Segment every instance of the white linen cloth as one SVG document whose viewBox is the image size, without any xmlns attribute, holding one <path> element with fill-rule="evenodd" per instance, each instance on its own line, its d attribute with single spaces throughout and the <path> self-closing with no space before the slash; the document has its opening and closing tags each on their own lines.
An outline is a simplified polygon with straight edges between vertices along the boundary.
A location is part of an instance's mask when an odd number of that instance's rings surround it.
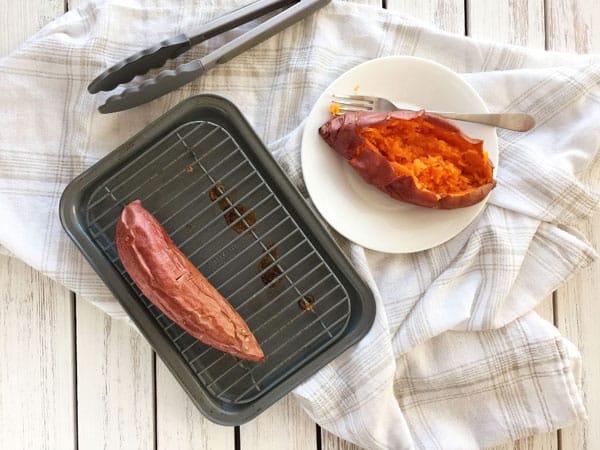
<svg viewBox="0 0 600 450">
<path fill-rule="evenodd" d="M 303 121 L 323 89 L 340 74 L 359 63 L 380 56 L 409 54 L 433 59 L 463 74 L 494 111 L 523 110 L 534 114 L 539 124 L 535 130 L 524 134 L 499 130 L 500 158 L 497 173 L 498 183 L 482 216 L 448 243 L 410 256 L 371 252 L 338 237 L 339 242 L 376 295 L 377 317 L 367 337 L 294 391 L 312 418 L 327 429 L 363 447 L 397 449 L 480 448 L 531 434 L 556 429 L 585 416 L 580 383 L 580 356 L 576 348 L 531 310 L 571 275 L 595 259 L 594 249 L 570 226 L 593 213 L 600 199 L 593 186 L 578 179 L 581 173 L 599 161 L 595 157 L 600 144 L 600 57 L 542 52 L 491 44 L 444 33 L 400 14 L 336 1 L 316 14 L 173 93 L 140 108 L 104 116 L 95 110 L 107 95 L 89 96 L 85 86 L 102 70 L 137 50 L 184 31 L 192 35 L 201 23 L 234 7 L 235 1 L 175 0 L 106 0 L 70 12 L 45 27 L 11 55 L 0 60 L 0 211 L 0 246 L 116 317 L 123 312 L 63 232 L 58 217 L 59 195 L 70 180 L 184 98 L 203 91 L 224 95 L 237 105 L 303 193 L 299 152 Z M 218 38 L 189 52 L 170 67 L 218 47 L 223 42 Z"/>
</svg>

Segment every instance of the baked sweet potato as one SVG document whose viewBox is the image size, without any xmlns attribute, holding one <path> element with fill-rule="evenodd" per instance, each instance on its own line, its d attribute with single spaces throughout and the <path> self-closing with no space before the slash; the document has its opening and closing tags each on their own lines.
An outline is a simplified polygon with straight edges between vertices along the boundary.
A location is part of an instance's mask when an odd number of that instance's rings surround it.
<svg viewBox="0 0 600 450">
<path fill-rule="evenodd" d="M 320 135 L 336 152 L 343 156 L 365 181 L 398 200 L 429 208 L 451 209 L 469 206 L 479 202 L 496 186 L 493 177 L 493 166 L 484 150 L 482 141 L 469 138 L 450 122 L 438 116 L 421 111 L 370 112 L 363 111 L 347 113 L 333 117 L 319 128 Z"/>
<path fill-rule="evenodd" d="M 159 222 L 142 206 L 141 201 L 137 200 L 130 203 L 123 209 L 116 228 L 116 247 L 123 266 L 144 295 L 168 317 L 191 335 L 206 344 L 240 358 L 252 361 L 264 361 L 264 353 L 246 323 L 230 304 L 208 281 L 176 246 Z"/>
</svg>

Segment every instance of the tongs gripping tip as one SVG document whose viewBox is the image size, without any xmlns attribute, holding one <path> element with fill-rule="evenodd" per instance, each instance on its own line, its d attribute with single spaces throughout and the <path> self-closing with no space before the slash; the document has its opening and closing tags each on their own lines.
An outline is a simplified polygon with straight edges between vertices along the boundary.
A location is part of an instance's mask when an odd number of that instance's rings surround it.
<svg viewBox="0 0 600 450">
<path fill-rule="evenodd" d="M 189 38 L 183 34 L 163 41 L 157 45 L 136 53 L 108 69 L 96 78 L 87 88 L 90 93 L 115 89 L 119 84 L 131 81 L 135 76 L 146 74 L 150 69 L 161 67 L 167 60 L 177 57 L 198 43 L 249 21 L 286 6 L 293 5 L 262 23 L 250 31 L 227 43 L 217 50 L 201 58 L 179 66 L 174 70 L 163 70 L 156 77 L 146 80 L 135 86 L 127 88 L 119 94 L 111 96 L 99 109 L 103 113 L 124 110 L 150 101 L 193 80 L 217 64 L 225 62 L 282 30 L 327 4 L 331 0 L 259 0 L 207 23 L 201 32 Z"/>
<path fill-rule="evenodd" d="M 120 84 L 131 81 L 136 76 L 146 74 L 150 69 L 162 67 L 169 59 L 173 59 L 185 52 L 192 47 L 188 38 L 184 33 L 179 35 L 165 40 L 156 45 L 135 53 L 129 57 L 108 68 L 91 82 L 88 87 L 88 91 L 93 94 L 102 91 L 108 91 L 114 89 Z"/>
</svg>

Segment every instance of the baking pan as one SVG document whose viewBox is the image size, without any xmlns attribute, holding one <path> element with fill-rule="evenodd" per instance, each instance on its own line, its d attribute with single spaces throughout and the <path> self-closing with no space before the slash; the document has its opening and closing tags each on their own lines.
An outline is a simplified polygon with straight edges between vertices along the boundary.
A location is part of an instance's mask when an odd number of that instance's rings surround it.
<svg viewBox="0 0 600 450">
<path fill-rule="evenodd" d="M 376 313 L 372 293 L 234 105 L 220 96 L 200 95 L 186 99 L 68 184 L 61 198 L 60 215 L 63 227 L 203 414 L 212 421 L 225 425 L 239 425 L 253 418 L 360 339 L 369 329 Z M 139 198 L 145 207 L 161 222 L 175 243 L 244 318 L 264 350 L 265 360 L 262 364 L 244 361 L 202 344 L 182 330 L 144 297 L 125 271 L 118 257 L 114 243 L 115 225 L 124 205 Z"/>
</svg>

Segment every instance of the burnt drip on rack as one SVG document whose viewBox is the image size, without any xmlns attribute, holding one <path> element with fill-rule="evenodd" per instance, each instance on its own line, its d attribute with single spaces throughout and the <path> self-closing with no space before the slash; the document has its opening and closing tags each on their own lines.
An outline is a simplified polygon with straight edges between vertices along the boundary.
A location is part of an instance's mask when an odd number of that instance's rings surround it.
<svg viewBox="0 0 600 450">
<path fill-rule="evenodd" d="M 273 243 L 270 242 L 265 245 L 269 251 L 267 253 L 261 260 L 258 266 L 258 270 L 262 273 L 261 278 L 262 282 L 266 285 L 270 285 L 270 287 L 277 287 L 281 282 L 282 271 L 278 264 L 273 265 L 279 258 L 277 247 L 273 247 Z"/>
<path fill-rule="evenodd" d="M 227 212 L 224 217 L 229 226 L 230 224 L 233 230 L 238 233 L 242 233 L 256 222 L 256 217 L 255 212 L 251 211 L 245 216 L 244 220 L 237 220 L 242 216 L 248 212 L 248 210 L 245 206 L 241 205 L 236 205 L 233 209 Z"/>
<path fill-rule="evenodd" d="M 225 189 L 222 183 L 217 182 L 213 188 L 209 191 L 209 197 L 211 201 L 216 202 L 221 210 L 224 211 L 224 218 L 227 224 L 237 233 L 242 233 L 252 226 L 256 221 L 256 214 L 252 211 L 248 212 L 248 209 L 243 205 L 234 204 L 230 197 L 226 195 L 224 197 Z"/>
<path fill-rule="evenodd" d="M 312 311 L 315 303 L 315 300 L 313 296 L 309 294 L 307 294 L 302 297 L 298 302 L 299 307 L 304 310 L 309 312 Z"/>
<path fill-rule="evenodd" d="M 234 204 L 231 198 L 225 194 L 225 186 L 220 182 L 215 182 L 214 186 L 210 189 L 208 196 L 212 202 L 216 202 L 219 207 L 224 213 L 224 218 L 227 224 L 236 232 L 240 234 L 249 229 L 256 223 L 256 215 L 254 211 L 250 211 L 243 205 Z M 279 255 L 279 249 L 271 242 L 261 244 L 266 253 L 261 259 L 257 267 L 258 271 L 261 275 L 261 280 L 265 286 L 272 288 L 278 287 L 284 277 L 293 285 L 278 263 Z M 304 293 L 298 302 L 299 307 L 305 311 L 315 313 L 314 307 L 315 303 L 314 295 Z M 252 229 L 251 231 L 255 238 L 260 241 Z M 297 294 L 300 294 L 296 287 Z"/>
</svg>

